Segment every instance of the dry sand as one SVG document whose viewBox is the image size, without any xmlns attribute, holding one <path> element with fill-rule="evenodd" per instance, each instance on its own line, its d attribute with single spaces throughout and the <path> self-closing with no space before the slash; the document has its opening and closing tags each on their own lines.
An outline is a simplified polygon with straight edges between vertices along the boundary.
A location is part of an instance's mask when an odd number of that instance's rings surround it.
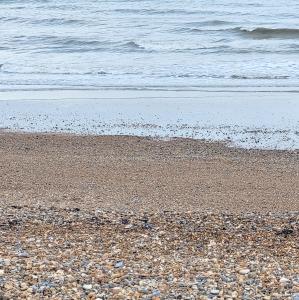
<svg viewBox="0 0 299 300">
<path fill-rule="evenodd" d="M 240 212 L 257 211 L 262 212 L 299 211 L 299 151 L 273 151 L 247 150 L 228 148 L 223 144 L 187 139 L 175 139 L 167 141 L 125 136 L 90 136 L 2 133 L 0 136 L 0 200 L 2 205 L 42 205 L 60 207 L 76 207 L 94 210 L 98 208 L 137 211 L 143 210 L 154 211 L 164 210 L 185 211 L 191 210 L 200 212 L 209 210 L 216 211 Z"/>
</svg>

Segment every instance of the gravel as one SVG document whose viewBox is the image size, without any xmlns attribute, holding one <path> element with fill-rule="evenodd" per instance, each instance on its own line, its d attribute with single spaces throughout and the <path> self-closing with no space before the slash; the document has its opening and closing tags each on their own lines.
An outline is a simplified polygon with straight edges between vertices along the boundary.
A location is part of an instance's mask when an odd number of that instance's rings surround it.
<svg viewBox="0 0 299 300">
<path fill-rule="evenodd" d="M 163 211 L 155 213 L 124 212 L 98 209 L 95 213 L 85 210 L 34 207 L 7 207 L 0 210 L 1 225 L 0 230 L 0 289 L 2 298 L 17 299 L 162 299 L 298 299 L 299 287 L 299 213 L 237 214 L 220 213 L 176 212 Z M 149 229 L 144 226 L 144 219 L 153 226 Z M 29 255 L 17 255 L 20 248 Z M 286 229 L 293 229 L 287 234 L 282 233 Z"/>
<path fill-rule="evenodd" d="M 0 299 L 185 299 L 280 299 L 299 300 L 299 189 L 298 180 L 299 168 L 298 151 L 264 151 L 229 148 L 224 143 L 211 143 L 186 139 L 177 139 L 166 141 L 135 137 L 104 137 L 39 134 L 0 133 Z"/>
</svg>

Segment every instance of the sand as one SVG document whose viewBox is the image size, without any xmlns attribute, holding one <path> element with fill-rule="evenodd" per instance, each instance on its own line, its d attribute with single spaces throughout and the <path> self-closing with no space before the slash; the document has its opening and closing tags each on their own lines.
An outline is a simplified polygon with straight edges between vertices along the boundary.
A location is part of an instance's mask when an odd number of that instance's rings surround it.
<svg viewBox="0 0 299 300">
<path fill-rule="evenodd" d="M 167 141 L 136 137 L 122 136 L 88 136 L 49 134 L 23 134 L 2 132 L 0 136 L 0 200 L 2 206 L 17 205 L 68 207 L 76 207 L 89 210 L 102 209 L 137 211 L 160 211 L 167 210 L 183 212 L 190 211 L 203 212 L 207 211 L 240 213 L 245 212 L 286 212 L 299 210 L 299 168 L 298 151 L 277 151 L 247 150 L 231 148 L 222 143 L 213 143 L 189 139 L 174 139 Z"/>
</svg>

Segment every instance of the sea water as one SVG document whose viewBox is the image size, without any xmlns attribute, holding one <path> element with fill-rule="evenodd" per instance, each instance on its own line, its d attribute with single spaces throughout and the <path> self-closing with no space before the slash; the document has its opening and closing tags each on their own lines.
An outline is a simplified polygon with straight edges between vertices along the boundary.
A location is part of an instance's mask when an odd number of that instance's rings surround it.
<svg viewBox="0 0 299 300">
<path fill-rule="evenodd" d="M 256 1 L 230 0 L 211 1 L 203 0 L 188 0 L 184 1 L 170 0 L 161 1 L 157 0 L 77 0 L 73 1 L 65 0 L 0 0 L 0 88 L 9 86 L 13 89 L 23 86 L 36 87 L 40 86 L 61 87 L 125 87 L 132 88 L 191 89 L 197 87 L 241 87 L 264 88 L 279 87 L 292 90 L 299 86 L 299 2 L 295 0 Z"/>
</svg>

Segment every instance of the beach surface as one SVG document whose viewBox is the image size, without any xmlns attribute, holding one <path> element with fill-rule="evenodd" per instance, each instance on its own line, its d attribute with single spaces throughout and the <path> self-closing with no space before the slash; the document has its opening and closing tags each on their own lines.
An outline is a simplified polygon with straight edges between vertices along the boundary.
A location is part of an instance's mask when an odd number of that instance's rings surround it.
<svg viewBox="0 0 299 300">
<path fill-rule="evenodd" d="M 168 299 L 299 299 L 299 250 L 298 151 L 247 150 L 228 147 L 223 143 L 214 143 L 197 140 L 177 138 L 165 141 L 152 138 L 125 136 L 88 136 L 57 134 L 14 133 L 2 131 L 0 135 L 0 199 L 1 203 L 0 284 L 1 297 L 8 299 Z"/>
<path fill-rule="evenodd" d="M 125 136 L 93 136 L 56 134 L 16 133 L 2 131 L 0 135 L 0 230 L 1 234 L 0 253 L 0 295 L 6 299 L 168 299 L 298 299 L 299 287 L 298 225 L 299 221 L 298 151 L 247 150 L 229 147 L 224 143 L 217 143 L 181 138 L 163 140 L 152 138 Z"/>
<path fill-rule="evenodd" d="M 299 210 L 299 195 L 298 174 L 299 170 L 298 151 L 282 151 L 248 150 L 227 147 L 224 143 L 215 143 L 179 138 L 166 141 L 150 138 L 123 136 L 85 136 L 58 134 L 23 134 L 3 132 L 0 135 L 0 162 L 1 168 L 0 179 L 1 205 L 35 205 L 62 207 L 76 207 L 88 209 L 107 208 L 132 211 L 153 210 L 197 211 L 232 212 L 238 213 L 247 212 L 281 212 Z"/>
<path fill-rule="evenodd" d="M 284 87 L 268 88 L 263 87 L 249 88 L 201 88 L 185 89 L 181 86 L 170 90 L 160 87 L 144 89 L 133 88 L 93 89 L 63 89 L 43 88 L 32 89 L 24 87 L 19 90 L 5 90 L 3 86 L 0 95 L 0 128 L 8 130 L 27 132 L 44 132 L 69 133 L 99 135 L 126 135 L 160 137 L 168 139 L 174 137 L 201 139 L 213 141 L 225 141 L 231 146 L 252 149 L 292 150 L 299 149 L 299 103 L 299 91 Z"/>
<path fill-rule="evenodd" d="M 232 0 L 214 1 L 199 0 L 179 1 L 76 0 L 20 1 L 0 0 L 1 55 L 0 60 L 0 299 L 170 300 L 174 299 L 203 300 L 299 300 L 299 54 L 298 0 L 254 1 Z"/>
</svg>

